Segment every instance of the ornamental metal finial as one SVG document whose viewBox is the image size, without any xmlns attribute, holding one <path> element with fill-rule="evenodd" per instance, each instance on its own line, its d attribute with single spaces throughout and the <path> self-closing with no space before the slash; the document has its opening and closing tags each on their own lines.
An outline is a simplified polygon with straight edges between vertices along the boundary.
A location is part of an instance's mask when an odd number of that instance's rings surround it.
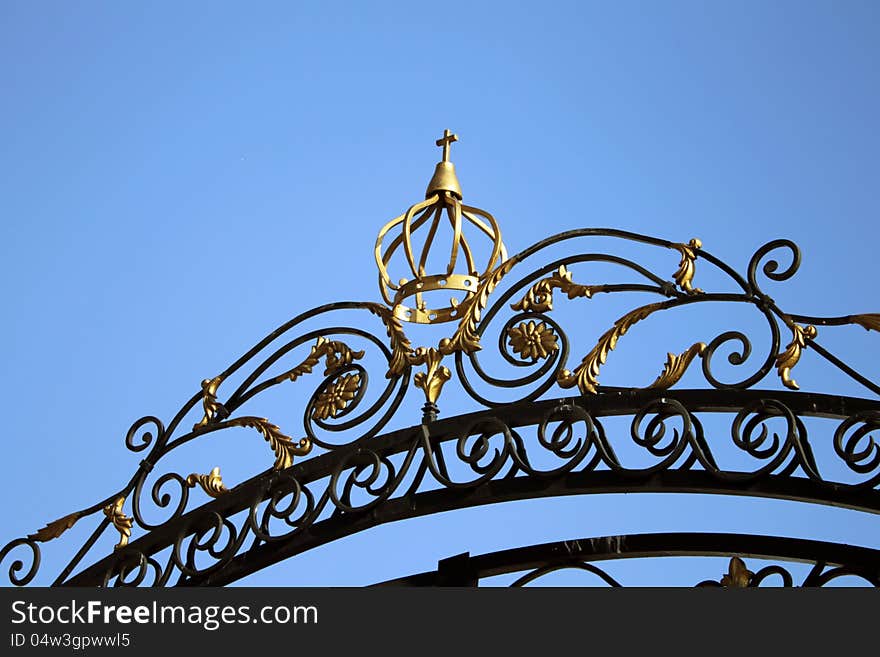
<svg viewBox="0 0 880 657">
<path fill-rule="evenodd" d="M 458 141 L 458 136 L 445 128 L 443 136 L 435 142 L 438 147 L 442 147 L 442 160 L 436 165 L 434 174 L 428 185 L 425 196 L 429 198 L 435 194 L 445 192 L 455 195 L 457 199 L 462 200 L 461 187 L 456 175 L 453 163 L 449 159 L 451 143 Z"/>
<path fill-rule="evenodd" d="M 409 207 L 407 211 L 384 226 L 376 237 L 375 256 L 380 276 L 380 287 L 384 300 L 391 308 L 394 317 L 397 321 L 431 324 L 453 321 L 463 321 L 478 292 L 486 282 L 489 276 L 507 257 L 497 221 L 488 212 L 463 204 L 461 190 L 453 164 L 449 159 L 449 146 L 459 138 L 447 128 L 435 144 L 442 149 L 442 157 L 427 188 L 426 199 Z M 432 272 L 426 271 L 437 236 L 443 225 L 451 227 L 451 244 L 447 247 L 449 255 L 446 265 Z M 491 244 L 487 259 L 481 261 L 471 246 L 469 233 L 487 238 Z M 443 305 L 428 307 L 428 296 L 445 297 Z M 424 226 L 420 234 L 425 236 L 420 248 L 412 236 Z M 388 269 L 395 267 L 406 276 L 393 275 Z M 402 250 L 404 259 L 398 255 Z M 405 305 L 410 298 L 413 303 Z"/>
<path fill-rule="evenodd" d="M 449 154 L 451 143 L 458 141 L 458 136 L 454 134 L 449 130 L 445 128 L 444 132 L 444 136 L 435 142 L 437 146 L 443 148 L 442 155 L 442 162 L 449 162 Z"/>
</svg>

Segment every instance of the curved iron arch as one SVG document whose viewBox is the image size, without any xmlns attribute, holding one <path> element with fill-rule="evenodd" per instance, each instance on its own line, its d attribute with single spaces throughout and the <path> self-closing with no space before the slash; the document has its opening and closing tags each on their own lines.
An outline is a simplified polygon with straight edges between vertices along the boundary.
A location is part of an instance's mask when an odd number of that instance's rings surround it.
<svg viewBox="0 0 880 657">
<path fill-rule="evenodd" d="M 479 586 L 482 580 L 502 575 L 521 574 L 510 586 L 524 586 L 554 572 L 568 569 L 583 570 L 598 576 L 601 581 L 610 586 L 622 586 L 620 582 L 595 563 L 632 559 L 664 557 L 727 557 L 732 554 L 727 573 L 714 580 L 706 580 L 685 584 L 701 586 L 757 587 L 774 579 L 783 586 L 794 586 L 792 572 L 777 564 L 772 564 L 754 572 L 748 570 L 743 560 L 747 558 L 810 564 L 811 570 L 798 586 L 809 587 L 823 586 L 838 578 L 850 576 L 859 578 L 875 587 L 880 586 L 880 551 L 856 546 L 804 539 L 724 533 L 648 533 L 575 539 L 516 548 L 475 556 L 465 553 L 441 560 L 437 569 L 382 582 L 374 586 Z"/>
<path fill-rule="evenodd" d="M 462 302 L 444 310 L 443 322 L 455 318 L 456 331 L 433 346 L 412 347 L 398 303 L 338 302 L 303 313 L 276 329 L 223 372 L 206 380 L 167 425 L 154 415 L 138 419 L 124 438 L 129 451 L 146 453 L 128 483 L 97 503 L 69 514 L 1 548 L 0 561 L 13 558 L 8 572 L 12 584 L 27 585 L 39 571 L 41 544 L 58 538 L 69 528 L 90 515 L 100 518 L 93 532 L 54 581 L 56 585 L 224 584 L 286 557 L 377 524 L 438 511 L 525 497 L 618 491 L 710 492 L 783 498 L 843 506 L 875 513 L 880 509 L 880 449 L 871 434 L 880 428 L 880 403 L 875 400 L 800 392 L 791 374 L 805 352 L 814 352 L 876 396 L 880 386 L 819 344 L 817 327 L 852 325 L 880 332 L 880 313 L 825 317 L 784 312 L 757 282 L 759 272 L 775 282 L 790 279 L 800 266 L 800 252 L 792 241 L 775 239 L 754 252 L 744 276 L 705 249 L 697 238 L 681 243 L 614 229 L 581 229 L 549 237 L 461 284 L 474 283 Z M 737 304 L 754 309 L 767 325 L 770 339 L 757 368 L 736 382 L 721 381 L 712 371 L 713 356 L 734 346 L 727 359 L 732 366 L 746 366 L 754 347 L 745 333 L 730 329 L 679 354 L 669 353 L 660 376 L 646 388 L 612 388 L 599 384 L 600 369 L 632 326 L 662 312 L 706 303 Z M 271 470 L 229 489 L 217 469 L 184 475 L 169 471 L 146 483 L 166 455 L 196 439 L 232 427 L 253 427 L 268 444 L 275 457 Z M 599 294 L 651 293 L 659 298 L 615 318 L 577 365 L 567 368 L 571 342 L 554 315 L 554 295 L 578 304 Z M 509 274 L 549 247 L 597 237 L 642 244 L 679 257 L 671 280 L 621 255 L 584 250 L 541 264 L 511 284 Z M 267 418 L 239 413 L 246 404 L 267 389 L 310 376 L 323 362 L 323 376 L 304 406 L 301 438 L 293 438 Z M 729 434 L 734 449 L 756 466 L 750 471 L 723 467 L 715 439 L 704 432 L 703 414 L 733 414 Z M 483 410 L 441 421 L 437 401 L 453 372 L 441 363 L 452 356 L 458 384 Z M 497 347 L 507 365 L 529 373 L 508 379 L 488 373 L 478 356 L 490 327 L 499 325 Z M 425 397 L 421 424 L 382 434 L 404 402 L 411 379 Z M 837 423 L 826 436 L 838 461 L 833 467 L 817 462 L 804 418 L 825 418 Z M 628 447 L 654 461 L 648 466 L 630 465 L 603 423 L 612 416 L 631 416 Z M 596 262 L 613 265 L 641 282 L 578 283 L 575 268 Z M 726 278 L 734 290 L 704 291 L 694 286 L 697 262 L 704 262 Z M 119 532 L 114 552 L 73 574 L 104 532 Z M 380 332 L 332 320 L 339 311 L 364 311 L 380 322 Z M 708 387 L 703 390 L 670 390 L 698 360 Z M 495 401 L 477 389 L 477 383 L 517 392 L 515 400 Z M 370 392 L 367 349 L 381 364 L 379 392 Z M 788 391 L 754 389 L 774 371 Z M 577 390 L 574 396 L 537 401 L 555 386 Z M 142 514 L 143 504 L 168 511 L 163 521 L 151 522 Z M 190 492 L 198 487 L 214 500 L 190 509 Z M 844 470 L 858 481 L 837 480 L 826 471 Z M 779 250 L 789 253 L 785 269 L 770 255 Z M 236 376 L 241 382 L 221 402 L 219 396 Z M 420 287 L 411 282 L 401 288 L 418 299 Z M 536 453 L 556 461 L 552 468 L 539 465 Z M 441 189 L 433 203 L 455 202 Z M 443 274 L 424 280 L 442 288 Z M 30 553 L 30 566 L 11 554 Z M 136 529 L 146 532 L 129 542 Z M 426 311 L 419 321 L 432 323 Z"/>
</svg>

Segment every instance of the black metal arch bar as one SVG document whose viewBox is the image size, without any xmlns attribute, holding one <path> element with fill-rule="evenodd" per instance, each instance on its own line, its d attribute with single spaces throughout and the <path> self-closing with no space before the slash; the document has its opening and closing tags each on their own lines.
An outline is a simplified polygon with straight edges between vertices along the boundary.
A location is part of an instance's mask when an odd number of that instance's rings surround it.
<svg viewBox="0 0 880 657">
<path fill-rule="evenodd" d="M 437 570 L 410 575 L 379 583 L 374 586 L 478 586 L 481 579 L 532 570 L 529 575 L 519 578 L 514 585 L 522 585 L 544 574 L 567 568 L 578 568 L 584 563 L 658 557 L 737 557 L 807 563 L 814 567 L 802 586 L 820 586 L 834 578 L 846 575 L 854 575 L 880 587 L 880 550 L 814 540 L 771 536 L 722 533 L 644 533 L 568 540 L 521 547 L 474 556 L 465 553 L 439 561 Z M 769 568 L 767 573 L 781 574 L 782 569 L 778 566 Z M 747 585 L 757 585 L 764 579 L 755 577 Z M 822 573 L 828 567 L 834 570 Z"/>
<path fill-rule="evenodd" d="M 224 496 L 174 519 L 62 583 L 70 585 L 100 585 L 121 568 L 130 570 L 132 560 L 141 561 L 172 545 L 177 550 L 188 536 L 200 544 L 197 550 L 210 550 L 217 563 L 203 570 L 193 567 L 180 575 L 176 585 L 225 585 L 284 559 L 340 538 L 384 523 L 451 510 L 499 502 L 562 495 L 631 492 L 692 492 L 754 496 L 820 503 L 880 513 L 880 493 L 873 478 L 859 484 L 842 484 L 807 476 L 792 476 L 795 467 L 748 474 L 695 468 L 696 459 L 668 461 L 668 468 L 640 471 L 595 470 L 595 459 L 586 470 L 554 472 L 549 476 L 503 474 L 500 468 L 472 485 L 451 485 L 420 492 L 418 485 L 396 492 L 396 484 L 376 493 L 376 501 L 359 508 L 346 509 L 345 499 L 333 500 L 337 508 L 329 517 L 319 519 L 317 513 L 305 521 L 297 521 L 288 534 L 255 539 L 251 547 L 242 550 L 247 526 L 240 528 L 241 541 L 226 549 L 215 548 L 216 538 L 203 543 L 206 535 L 224 529 L 216 523 L 249 508 L 253 510 L 294 482 L 304 490 L 318 480 L 337 477 L 344 471 L 363 473 L 363 443 L 306 460 L 283 472 L 268 472 L 241 484 Z M 674 404 L 690 417 L 699 412 L 742 412 L 768 399 L 791 414 L 792 427 L 800 416 L 848 419 L 863 413 L 880 413 L 880 402 L 839 396 L 771 391 L 685 390 L 677 391 L 605 389 L 598 395 L 515 404 L 408 428 L 370 439 L 368 453 L 381 460 L 394 455 L 421 456 L 419 482 L 427 469 L 425 451 L 473 434 L 482 423 L 511 429 L 539 425 L 561 408 L 580 408 L 594 418 L 619 415 L 638 415 L 648 408 Z M 326 489 L 320 499 L 328 504 Z"/>
</svg>

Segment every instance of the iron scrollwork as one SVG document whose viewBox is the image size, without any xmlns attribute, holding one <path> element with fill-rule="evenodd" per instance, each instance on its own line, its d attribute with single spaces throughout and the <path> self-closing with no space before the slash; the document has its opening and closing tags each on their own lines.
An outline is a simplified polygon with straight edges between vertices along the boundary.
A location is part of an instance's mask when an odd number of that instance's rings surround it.
<svg viewBox="0 0 880 657">
<path fill-rule="evenodd" d="M 496 219 L 486 211 L 466 204 L 448 152 L 456 137 L 448 132 L 437 142 L 444 150 L 424 198 L 380 230 L 375 250 L 383 302 L 335 302 L 300 314 L 268 335 L 224 371 L 206 380 L 168 423 L 149 415 L 135 422 L 124 437 L 128 451 L 145 454 L 129 481 L 102 501 L 64 516 L 0 549 L 0 562 L 15 551 L 30 551 L 30 567 L 15 559 L 8 570 L 12 584 L 27 585 L 39 571 L 42 544 L 59 538 L 75 524 L 95 515 L 99 522 L 54 584 L 165 585 L 176 575 L 178 584 L 227 583 L 248 572 L 242 548 L 250 540 L 249 555 L 276 548 L 278 559 L 315 547 L 321 542 L 304 530 L 321 525 L 324 536 L 341 536 L 378 522 L 386 512 L 397 518 L 417 513 L 394 506 L 422 499 L 428 482 L 440 488 L 436 509 L 466 504 L 461 493 L 491 486 L 496 500 L 527 496 L 525 481 L 540 478 L 554 490 L 600 481 L 610 489 L 704 489 L 709 492 L 753 491 L 879 511 L 880 451 L 871 433 L 880 429 L 880 404 L 876 401 L 799 393 L 792 373 L 808 351 L 818 355 L 876 396 L 880 385 L 838 358 L 818 341 L 820 328 L 849 325 L 880 332 L 880 312 L 824 318 L 783 311 L 758 283 L 758 272 L 774 283 L 789 280 L 800 266 L 800 250 L 789 240 L 772 240 L 753 253 L 744 276 L 707 250 L 698 238 L 677 242 L 615 229 L 581 229 L 554 235 L 508 257 Z M 660 313 L 724 303 L 754 310 L 768 328 L 770 339 L 756 368 L 737 382 L 721 381 L 711 370 L 716 353 L 729 352 L 727 361 L 738 368 L 748 362 L 754 347 L 745 333 L 728 329 L 713 338 L 694 336 L 685 350 L 668 352 L 660 374 L 648 385 L 620 388 L 600 384 L 601 370 L 635 325 L 647 325 Z M 275 458 L 266 471 L 227 490 L 216 468 L 208 474 L 153 473 L 166 456 L 194 440 L 235 428 L 253 428 L 265 439 Z M 570 362 L 573 341 L 563 328 L 559 296 L 571 304 L 592 304 L 597 296 L 624 298 L 635 293 L 655 297 L 600 325 L 604 330 L 579 362 Z M 302 426 L 292 433 L 260 415 L 243 414 L 246 406 L 277 385 L 310 381 L 311 393 L 303 407 Z M 815 455 L 804 417 L 836 418 L 831 440 L 837 457 L 859 482 L 833 481 Z M 579 246 L 598 238 L 678 256 L 678 267 L 666 275 L 611 251 L 593 252 Z M 725 468 L 720 440 L 703 429 L 706 414 L 731 414 L 729 448 L 754 463 L 751 471 Z M 476 415 L 440 419 L 439 401 L 449 385 L 458 385 L 479 409 Z M 506 379 L 481 362 L 487 333 L 496 335 L 500 360 L 523 374 Z M 113 553 L 72 575 L 102 535 L 111 528 L 120 534 Z M 389 427 L 413 387 L 423 393 L 422 415 L 391 431 Z M 407 324 L 449 324 L 454 327 L 434 344 L 416 345 Z M 452 235 L 447 266 L 428 272 L 429 256 L 447 223 Z M 627 454 L 607 424 L 610 416 L 631 416 Z M 707 385 L 705 390 L 674 390 L 697 361 Z M 621 280 L 592 281 L 580 274 L 593 263 L 616 268 Z M 488 259 L 479 263 L 466 229 L 488 240 Z M 734 289 L 715 289 L 700 279 L 705 267 L 720 275 Z M 784 391 L 752 389 L 775 369 Z M 212 500 L 191 509 L 190 493 L 198 485 Z M 396 282 L 390 271 L 401 253 L 407 276 Z M 568 248 L 572 255 L 546 262 L 549 248 Z M 427 306 L 439 294 L 452 294 L 446 306 Z M 650 463 L 635 465 L 626 459 L 634 449 Z M 727 581 L 746 581 L 737 563 Z M 773 254 L 787 251 L 789 264 L 782 269 Z M 148 503 L 162 515 L 159 521 L 147 520 Z M 539 400 L 552 390 L 575 396 Z M 503 401 L 490 399 L 498 390 L 517 397 Z M 660 357 L 638 382 L 650 382 Z M 309 377 L 323 360 L 323 378 Z M 419 252 L 418 231 L 428 233 Z M 374 332 L 360 327 L 374 321 Z"/>
</svg>

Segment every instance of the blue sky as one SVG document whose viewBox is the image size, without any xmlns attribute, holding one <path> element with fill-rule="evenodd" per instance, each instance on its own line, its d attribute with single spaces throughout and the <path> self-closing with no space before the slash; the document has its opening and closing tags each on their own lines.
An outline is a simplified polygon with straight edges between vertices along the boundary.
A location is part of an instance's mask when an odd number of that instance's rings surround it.
<svg viewBox="0 0 880 657">
<path fill-rule="evenodd" d="M 589 226 L 615 227 L 684 242 L 697 235 L 707 249 L 743 271 L 753 250 L 773 238 L 792 237 L 802 248 L 805 260 L 797 276 L 770 293 L 787 311 L 825 315 L 880 311 L 875 282 L 878 202 L 880 6 L 872 2 L 748 2 L 350 3 L 42 3 L 5 1 L 0 7 L 0 116 L 5 134 L 0 156 L 0 266 L 4 301 L 0 337 L 6 351 L 0 389 L 6 459 L 0 461 L 3 542 L 105 496 L 129 478 L 140 457 L 124 450 L 124 432 L 142 414 L 170 418 L 206 377 L 219 372 L 271 330 L 302 310 L 334 300 L 380 300 L 371 248 L 381 225 L 421 198 L 438 156 L 433 141 L 448 127 L 462 138 L 452 149 L 466 201 L 494 212 L 511 253 L 555 232 Z M 716 498 L 630 495 L 577 497 L 495 506 L 385 527 L 298 558 L 246 581 L 253 584 L 361 584 L 433 567 L 438 558 L 551 540 L 639 531 L 738 530 L 831 538 L 878 547 L 875 517 L 808 505 Z M 259 437 L 241 435 L 237 441 L 219 441 L 192 469 L 222 466 L 225 478 L 267 457 Z M 845 326 L 826 343 L 876 379 L 878 335 Z M 799 365 L 801 388 L 871 397 L 871 393 L 811 363 Z M 652 380 L 678 328 L 652 338 L 654 358 L 633 386 Z M 41 577 L 52 576 L 74 545 L 47 543 Z M 412 393 L 408 411 L 416 421 L 420 399 Z"/>
</svg>

